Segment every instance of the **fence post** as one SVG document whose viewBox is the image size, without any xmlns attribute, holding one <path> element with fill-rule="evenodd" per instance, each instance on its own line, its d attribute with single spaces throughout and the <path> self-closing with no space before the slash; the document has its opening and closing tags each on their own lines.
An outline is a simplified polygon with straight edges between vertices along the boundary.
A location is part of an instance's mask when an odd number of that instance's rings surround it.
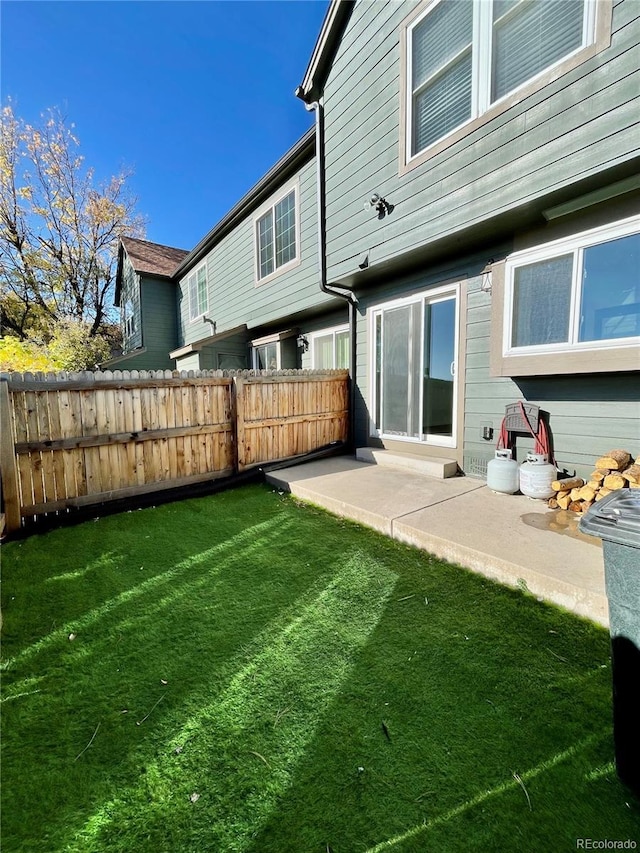
<svg viewBox="0 0 640 853">
<path fill-rule="evenodd" d="M 11 403 L 7 379 L 0 382 L 0 472 L 2 483 L 2 491 L 4 500 L 5 522 L 7 533 L 11 533 L 21 528 L 20 498 L 15 449 L 13 437 Z"/>
<path fill-rule="evenodd" d="M 243 471 L 245 466 L 245 454 L 244 403 L 244 381 L 242 377 L 236 375 L 233 379 L 234 384 L 235 412 L 235 464 L 237 472 Z"/>
</svg>

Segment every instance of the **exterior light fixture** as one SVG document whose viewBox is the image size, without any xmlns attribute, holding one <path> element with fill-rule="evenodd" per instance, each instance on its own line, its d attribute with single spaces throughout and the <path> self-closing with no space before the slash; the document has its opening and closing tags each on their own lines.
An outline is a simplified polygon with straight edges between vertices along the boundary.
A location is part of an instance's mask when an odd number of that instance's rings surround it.
<svg viewBox="0 0 640 853">
<path fill-rule="evenodd" d="M 481 291 L 490 294 L 492 291 L 492 269 L 494 261 L 493 259 L 490 259 L 484 268 L 481 273 L 481 282 L 480 287 Z"/>
<path fill-rule="evenodd" d="M 373 192 L 364 204 L 364 209 L 367 210 L 372 207 L 377 211 L 380 217 L 392 211 L 392 207 L 378 192 Z"/>
<path fill-rule="evenodd" d="M 307 337 L 303 335 L 299 335 L 297 338 L 297 345 L 305 354 L 309 348 L 309 343 Z"/>
</svg>

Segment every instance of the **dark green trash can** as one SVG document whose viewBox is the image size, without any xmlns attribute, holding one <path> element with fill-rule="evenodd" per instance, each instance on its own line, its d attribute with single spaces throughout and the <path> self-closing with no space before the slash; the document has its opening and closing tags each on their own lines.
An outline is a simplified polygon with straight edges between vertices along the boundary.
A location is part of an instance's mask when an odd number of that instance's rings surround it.
<svg viewBox="0 0 640 853">
<path fill-rule="evenodd" d="M 606 591 L 608 599 L 612 656 L 614 736 L 616 768 L 621 780 L 640 797 L 640 489 L 623 489 L 615 492 L 593 505 L 580 521 L 579 527 L 582 532 L 601 538 L 603 543 Z"/>
</svg>

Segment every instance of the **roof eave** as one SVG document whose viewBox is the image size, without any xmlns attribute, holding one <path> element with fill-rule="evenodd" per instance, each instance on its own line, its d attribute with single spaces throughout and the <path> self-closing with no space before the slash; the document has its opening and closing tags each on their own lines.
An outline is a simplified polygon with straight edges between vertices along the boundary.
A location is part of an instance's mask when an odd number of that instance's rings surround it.
<svg viewBox="0 0 640 853">
<path fill-rule="evenodd" d="M 122 283 L 122 273 L 123 265 L 124 245 L 120 239 L 118 248 L 117 267 L 115 284 L 114 303 L 114 307 L 120 307 L 120 303 Z"/>
<path fill-rule="evenodd" d="M 141 268 L 137 268 L 133 264 L 133 268 L 137 275 L 155 279 L 162 281 L 170 282 L 174 282 L 173 274 L 166 274 L 154 272 Z"/>
<path fill-rule="evenodd" d="M 331 0 L 302 82 L 296 91 L 296 95 L 308 104 L 318 100 L 321 96 L 326 79 L 345 28 L 354 6 L 354 0 Z"/>
<path fill-rule="evenodd" d="M 214 227 L 179 264 L 172 274 L 173 279 L 179 278 L 201 259 L 210 249 L 242 219 L 263 200 L 267 198 L 286 178 L 300 164 L 311 158 L 315 143 L 315 128 L 311 127 L 298 141 L 248 192 Z"/>
<path fill-rule="evenodd" d="M 211 334 L 176 349 L 169 353 L 169 358 L 176 359 L 198 352 L 204 348 L 213 345 L 230 337 L 247 333 L 246 323 L 216 334 Z"/>
</svg>

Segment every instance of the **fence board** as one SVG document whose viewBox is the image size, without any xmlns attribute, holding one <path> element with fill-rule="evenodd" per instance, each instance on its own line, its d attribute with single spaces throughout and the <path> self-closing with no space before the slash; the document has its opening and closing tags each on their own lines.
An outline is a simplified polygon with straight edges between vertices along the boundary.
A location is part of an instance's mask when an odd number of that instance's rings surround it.
<svg viewBox="0 0 640 853">
<path fill-rule="evenodd" d="M 346 371 L 281 372 L 277 374 L 242 372 L 234 376 L 221 373 L 134 372 L 108 373 L 2 375 L 1 389 L 2 419 L 1 468 L 7 532 L 13 532 L 25 518 L 196 483 L 229 475 L 265 463 L 295 457 L 332 442 L 345 442 L 348 434 L 348 380 Z"/>
<path fill-rule="evenodd" d="M 237 418 L 237 433 L 239 452 L 238 469 L 243 470 L 268 462 L 295 457 L 336 441 L 345 441 L 347 436 L 348 398 L 346 374 L 337 375 L 281 376 L 251 376 L 236 384 L 238 413 Z"/>
<path fill-rule="evenodd" d="M 65 471 L 63 454 L 59 453 L 52 453 L 54 474 L 55 500 L 64 499 L 67 495 L 66 490 Z M 60 416 L 58 394 L 47 392 L 47 404 L 49 413 L 50 427 L 50 436 L 59 436 L 61 432 Z"/>
<path fill-rule="evenodd" d="M 21 499 L 19 477 L 15 454 L 13 450 L 14 439 L 11 415 L 11 402 L 7 382 L 3 381 L 0 384 L 0 470 L 2 474 L 2 481 L 3 497 L 5 508 L 5 528 L 8 534 L 19 529 L 21 521 L 20 516 L 20 507 Z"/>
</svg>

